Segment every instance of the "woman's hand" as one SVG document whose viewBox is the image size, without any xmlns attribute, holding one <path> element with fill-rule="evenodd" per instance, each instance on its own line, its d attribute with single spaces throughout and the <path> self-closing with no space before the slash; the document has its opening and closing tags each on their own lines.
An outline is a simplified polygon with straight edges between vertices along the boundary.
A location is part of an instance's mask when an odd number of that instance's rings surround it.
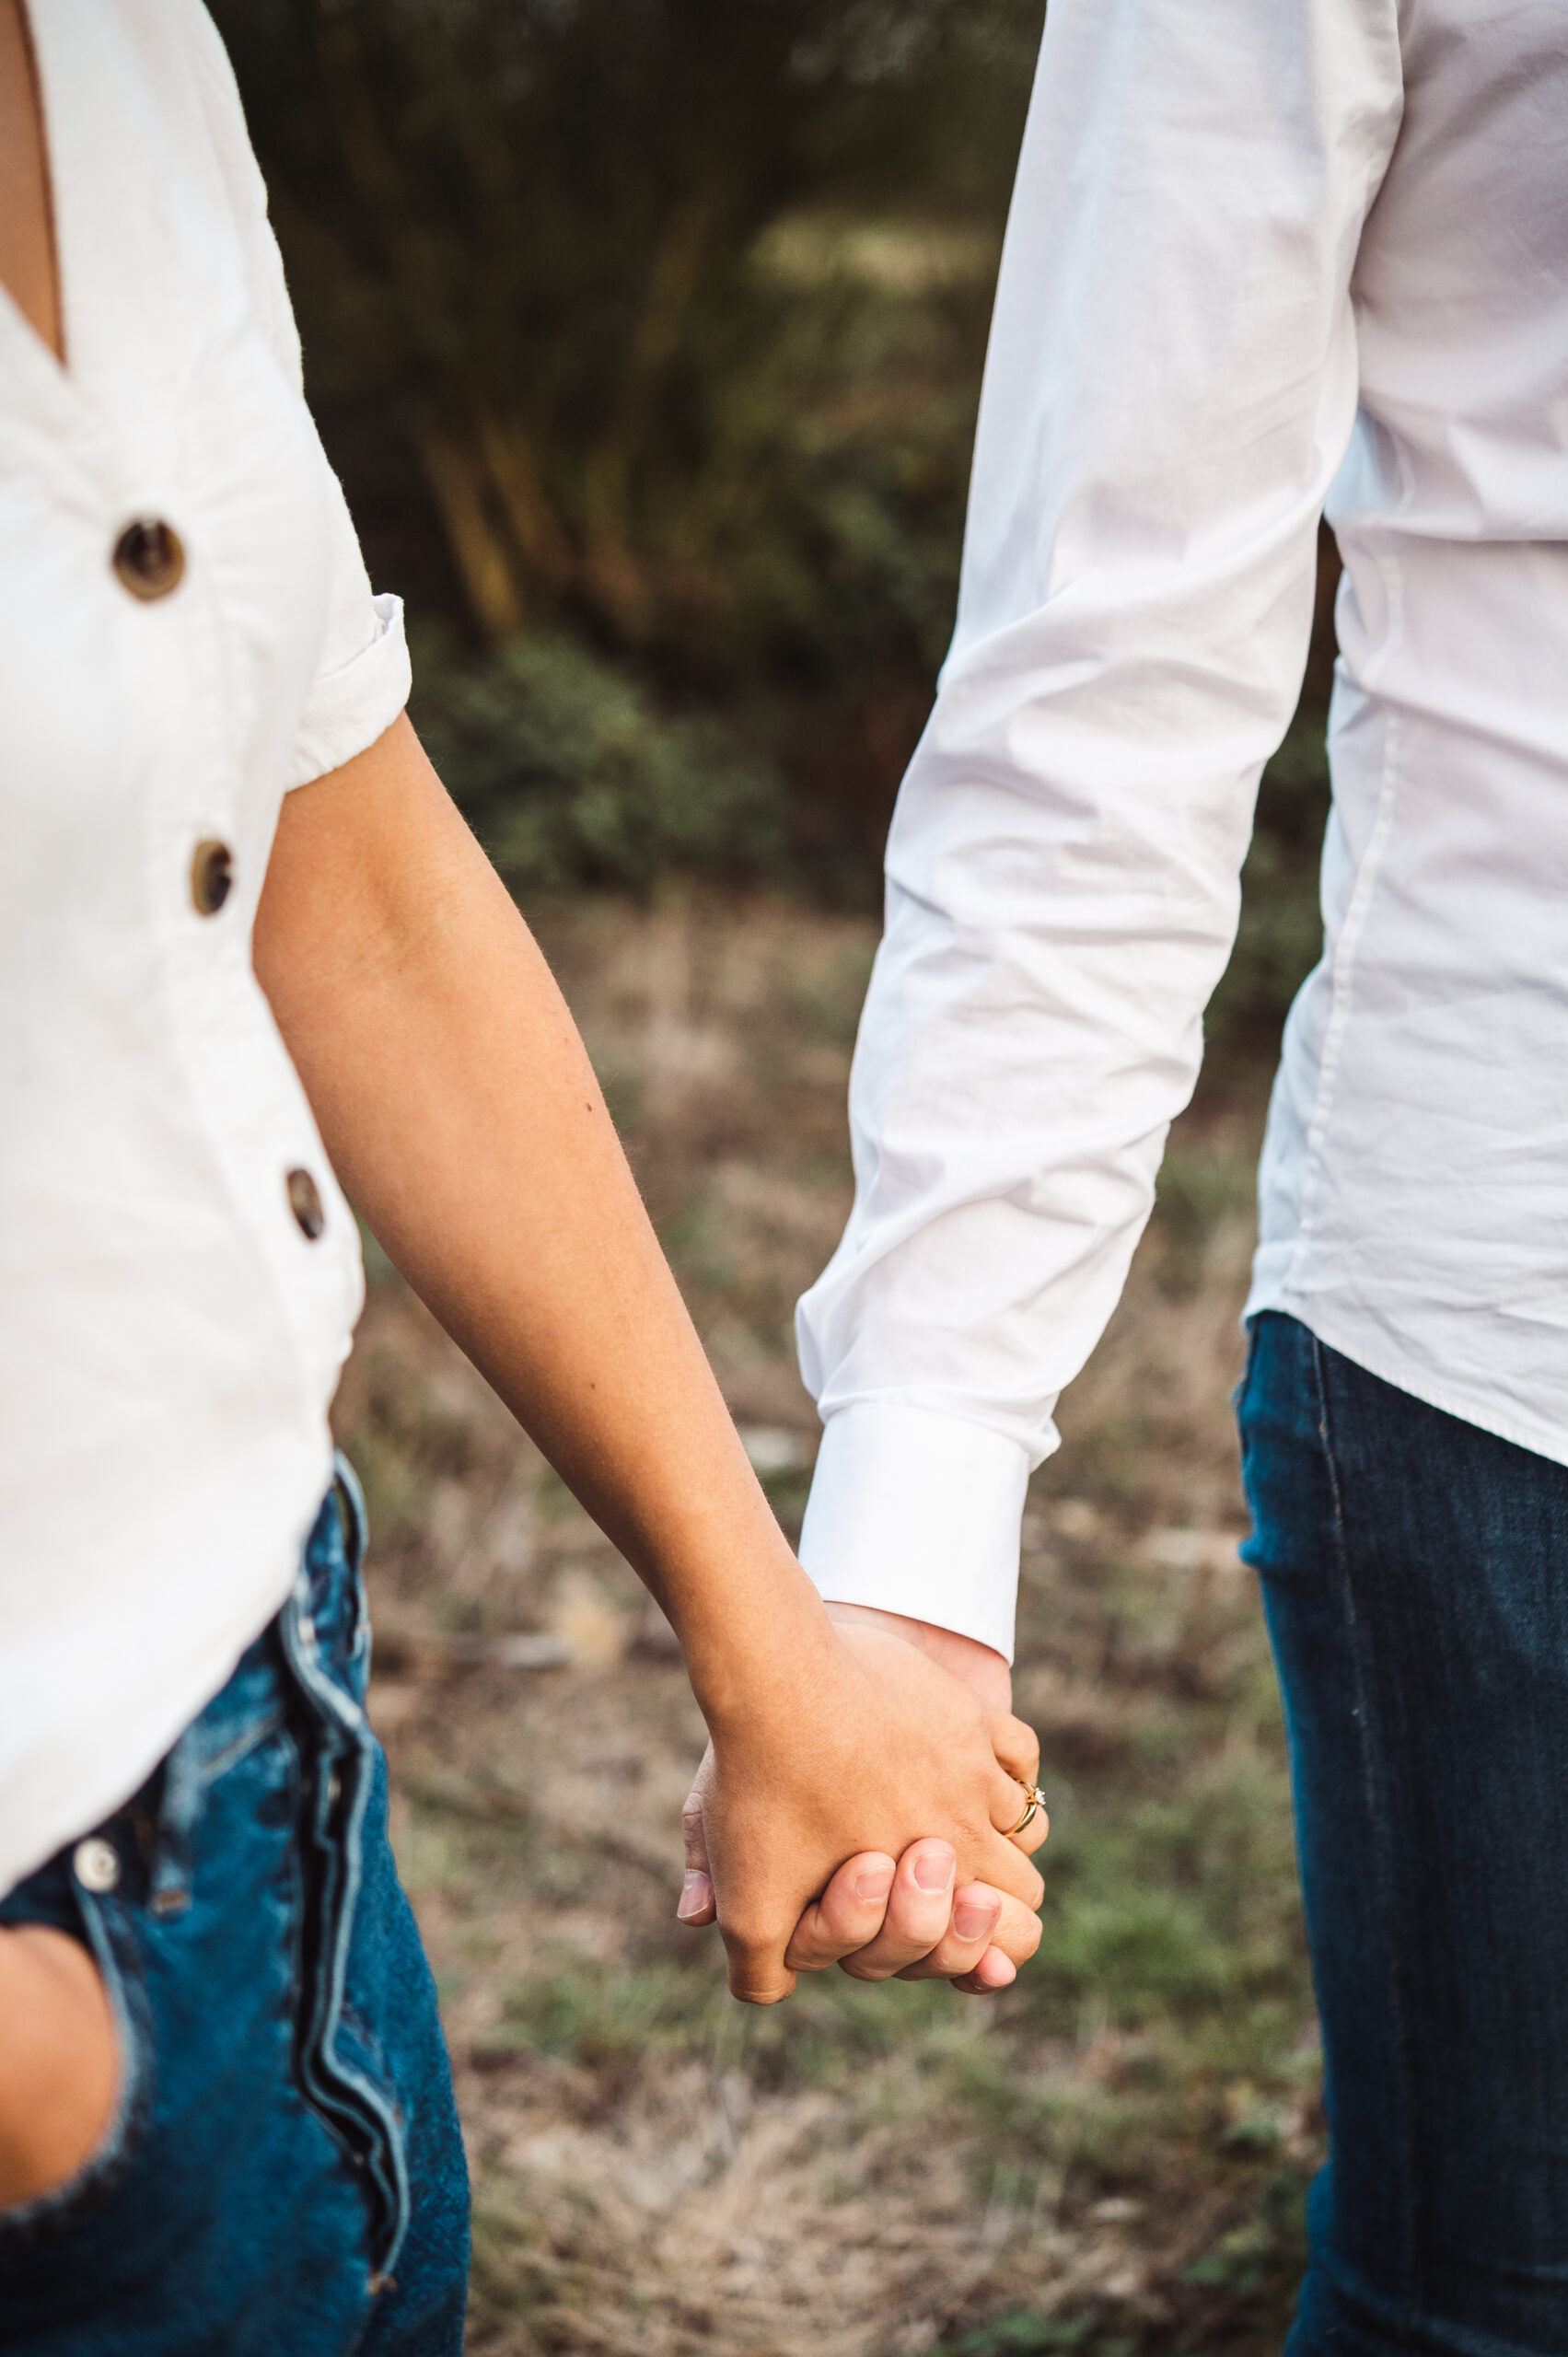
<svg viewBox="0 0 1568 2357">
<path fill-rule="evenodd" d="M 113 2116 L 120 2074 L 118 2048 L 110 2000 L 94 1962 L 79 1942 L 50 1927 L 25 1925 L 0 1931 L 0 2212 L 39 2200 L 69 2181 L 102 2143 Z"/>
<path fill-rule="evenodd" d="M 863 1852 L 848 1860 L 800 1918 L 784 1959 L 793 1971 L 818 1971 L 835 1964 L 856 1979 L 947 1977 L 963 1993 L 988 1994 L 1009 1985 L 1040 1942 L 1040 1923 L 1031 1908 L 982 1882 L 956 1887 L 956 1853 L 944 1840 L 927 1839 L 913 1842 L 899 1861 L 885 1853 Z M 1011 1676 L 1005 1660 L 990 1647 L 939 1626 L 864 1607 L 830 1602 L 827 1615 L 840 1625 L 871 1627 L 916 1648 L 999 1711 L 1010 1707 Z M 716 1920 L 703 1815 L 714 1759 L 710 1746 L 682 1814 L 687 1869 L 677 1915 L 694 1928 Z M 1030 1854 L 1045 1841 L 1050 1826 L 1042 1812 L 1013 1841 Z"/>
<path fill-rule="evenodd" d="M 1023 1955 L 1034 1945 L 1022 1922 L 1040 1902 L 1044 1887 L 1020 1848 L 1005 1837 L 1019 1814 L 1019 1777 L 1032 1781 L 1039 1756 L 1033 1735 L 1009 1713 L 992 1707 L 914 1646 L 872 1625 L 828 1626 L 827 1643 L 802 1647 L 772 1681 L 765 1708 L 755 1698 L 730 1721 L 714 1720 L 714 1742 L 687 1811 L 688 1854 L 695 1873 L 710 1875 L 735 1994 L 751 2003 L 772 2003 L 791 1993 L 797 1969 L 817 1969 L 857 1949 L 862 1978 L 883 1978 L 923 1961 L 937 1947 L 951 1976 L 973 1972 L 999 1933 Z M 687 1899 L 682 1920 L 709 1920 Z M 958 1893 L 965 1920 L 953 1922 Z"/>
</svg>

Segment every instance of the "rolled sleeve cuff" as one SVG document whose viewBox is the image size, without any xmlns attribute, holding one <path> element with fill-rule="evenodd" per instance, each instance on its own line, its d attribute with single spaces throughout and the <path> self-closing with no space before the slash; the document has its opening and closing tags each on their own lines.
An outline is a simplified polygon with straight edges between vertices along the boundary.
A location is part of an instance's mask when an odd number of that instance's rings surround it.
<svg viewBox="0 0 1568 2357">
<path fill-rule="evenodd" d="M 380 594 L 372 599 L 377 627 L 375 636 L 351 661 L 319 677 L 313 689 L 296 740 L 288 783 L 292 790 L 338 768 L 374 743 L 397 718 L 407 702 L 412 680 L 401 598 Z"/>
<path fill-rule="evenodd" d="M 1029 1472 L 1028 1454 L 1016 1443 L 975 1422 L 901 1405 L 863 1403 L 840 1410 L 826 1422 L 798 1550 L 802 1564 L 825 1599 L 878 1608 L 952 1629 L 1013 1657 L 1021 1516 Z"/>
</svg>

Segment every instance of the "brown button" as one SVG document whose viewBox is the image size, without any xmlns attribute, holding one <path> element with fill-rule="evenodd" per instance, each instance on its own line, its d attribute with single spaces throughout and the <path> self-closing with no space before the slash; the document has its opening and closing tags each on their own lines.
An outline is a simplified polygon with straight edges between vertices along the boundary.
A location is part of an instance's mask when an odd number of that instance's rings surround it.
<svg viewBox="0 0 1568 2357">
<path fill-rule="evenodd" d="M 159 519 L 137 518 L 124 529 L 115 545 L 112 559 L 113 569 L 122 585 L 139 600 L 152 601 L 168 595 L 179 586 L 185 569 L 185 555 L 181 540 L 170 526 Z"/>
<path fill-rule="evenodd" d="M 324 1210 L 317 1185 L 309 1172 L 303 1168 L 295 1168 L 288 1173 L 286 1184 L 290 1206 L 297 1225 L 304 1235 L 310 1241 L 318 1240 L 324 1232 L 326 1223 Z"/>
<path fill-rule="evenodd" d="M 233 884 L 233 857 L 228 846 L 220 840 L 205 839 L 196 844 L 191 865 L 191 890 L 192 902 L 199 914 L 209 917 L 216 914 L 225 904 Z"/>
</svg>

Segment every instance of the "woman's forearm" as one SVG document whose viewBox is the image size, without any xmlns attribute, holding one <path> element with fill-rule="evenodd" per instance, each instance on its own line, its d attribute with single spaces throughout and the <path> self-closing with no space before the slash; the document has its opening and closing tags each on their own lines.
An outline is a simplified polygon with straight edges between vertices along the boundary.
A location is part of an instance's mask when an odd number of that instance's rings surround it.
<svg viewBox="0 0 1568 2357">
<path fill-rule="evenodd" d="M 736 1993 L 771 2003 L 794 1985 L 787 1945 L 804 1910 L 857 1851 L 899 1857 L 913 1840 L 936 1836 L 949 1844 L 957 1885 L 981 1880 L 1033 1908 L 1040 1878 L 1002 1830 L 1017 1817 L 1017 1782 L 1039 1755 L 1030 1733 L 910 1645 L 876 1628 L 834 1625 L 790 1551 L 758 1486 L 651 1229 L 569 1012 L 528 932 L 403 721 L 362 756 L 285 803 L 257 924 L 255 960 L 339 1172 L 387 1249 L 662 1601 L 679 1632 L 715 1751 L 702 1815 Z"/>
<path fill-rule="evenodd" d="M 704 1710 L 722 1717 L 743 1655 L 749 1707 L 758 1668 L 787 1632 L 795 1647 L 823 1618 L 761 1495 L 648 1221 L 576 1029 L 539 948 L 444 790 L 405 718 L 353 763 L 285 800 L 256 927 L 255 966 L 297 1066 L 336 1169 L 386 1249 L 656 1593 L 679 1631 Z"/>
</svg>

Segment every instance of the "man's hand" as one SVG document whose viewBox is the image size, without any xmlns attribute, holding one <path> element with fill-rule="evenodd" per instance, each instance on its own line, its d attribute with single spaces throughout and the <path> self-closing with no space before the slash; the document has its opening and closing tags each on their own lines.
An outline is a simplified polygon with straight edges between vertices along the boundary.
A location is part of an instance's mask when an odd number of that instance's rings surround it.
<svg viewBox="0 0 1568 2357">
<path fill-rule="evenodd" d="M 966 1993 L 989 1993 L 1008 1984 L 1039 1944 L 1040 1926 L 1031 1903 L 978 1880 L 956 1888 L 956 1855 L 949 1842 L 926 1837 L 912 1843 L 898 1860 L 886 1852 L 864 1852 L 847 1860 L 801 1916 L 784 1958 L 791 1972 L 821 1970 L 836 1962 L 854 1978 L 948 1978 Z M 999 1712 L 1009 1709 L 1011 1681 L 1006 1663 L 993 1650 L 948 1630 L 866 1608 L 829 1604 L 829 1617 L 842 1625 L 899 1639 L 937 1664 Z M 683 1812 L 687 1868 L 678 1914 L 690 1926 L 712 1923 L 716 1916 L 708 1852 L 706 1813 L 714 1759 L 710 1747 Z M 1030 1852 L 1045 1840 L 1049 1826 L 1040 1816 L 1016 1840 L 1016 1848 Z"/>
<path fill-rule="evenodd" d="M 0 1931 L 0 2212 L 36 2200 L 69 2181 L 102 2143 L 113 2115 L 121 2073 L 110 2003 L 94 1962 L 79 1942 L 50 1927 L 26 1925 Z"/>
</svg>

